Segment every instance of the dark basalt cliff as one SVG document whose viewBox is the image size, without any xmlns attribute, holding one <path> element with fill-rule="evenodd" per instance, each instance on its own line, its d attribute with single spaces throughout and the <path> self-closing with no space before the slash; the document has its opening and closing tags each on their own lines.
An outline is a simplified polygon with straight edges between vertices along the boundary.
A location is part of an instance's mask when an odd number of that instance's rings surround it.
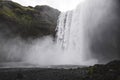
<svg viewBox="0 0 120 80">
<path fill-rule="evenodd" d="M 41 6 L 32 7 L 30 6 L 26 7 L 14 2 L 5 0 L 0 0 L 0 35 L 1 35 L 8 38 L 9 36 L 9 38 L 13 37 L 17 37 L 18 36 L 24 39 L 33 38 L 38 38 L 46 35 L 50 35 L 54 36 L 55 34 L 55 28 L 57 24 L 57 21 L 60 11 L 57 10 L 45 5 Z"/>
</svg>

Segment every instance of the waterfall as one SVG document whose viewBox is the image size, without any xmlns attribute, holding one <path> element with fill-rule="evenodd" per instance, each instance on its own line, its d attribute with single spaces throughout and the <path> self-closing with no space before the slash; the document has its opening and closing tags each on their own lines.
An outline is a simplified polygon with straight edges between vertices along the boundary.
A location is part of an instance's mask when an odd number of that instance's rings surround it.
<svg viewBox="0 0 120 80">
<path fill-rule="evenodd" d="M 63 49 L 64 53 L 68 59 L 68 61 L 71 60 L 73 61 L 71 62 L 83 64 L 80 62 L 83 62 L 88 56 L 86 58 L 86 54 L 87 55 L 91 56 L 88 53 L 89 49 L 88 51 L 88 44 L 87 37 L 84 35 L 86 35 L 85 33 L 85 29 L 83 23 L 83 14 L 81 14 L 81 10 L 80 8 L 82 7 L 78 7 L 78 8 L 74 10 L 61 13 L 59 17 L 57 28 L 57 45 Z M 75 58 L 79 59 L 77 60 L 77 62 Z"/>
<path fill-rule="evenodd" d="M 70 30 L 72 18 L 72 14 L 73 12 L 72 11 L 68 11 L 68 12 L 61 13 L 60 16 L 59 20 L 58 21 L 59 23 L 57 27 L 58 29 L 57 28 L 58 32 L 57 35 L 57 39 L 58 45 L 62 47 L 64 49 L 66 49 L 68 47 L 70 32 Z"/>
<path fill-rule="evenodd" d="M 98 24 L 102 24 L 104 27 L 104 23 L 107 15 L 109 15 L 113 5 L 113 1 L 112 0 L 106 1 L 108 0 L 95 0 L 89 1 L 89 0 L 79 5 L 78 6 L 76 9 L 70 11 L 64 12 L 61 13 L 59 17 L 57 28 L 57 45 L 61 47 L 66 55 L 67 58 L 73 59 L 73 62 L 76 63 L 81 63 L 86 61 L 84 60 L 88 60 L 88 62 L 90 61 L 94 63 L 94 60 L 96 63 L 96 60 L 93 59 L 91 54 L 90 45 L 93 43 L 90 43 L 92 39 L 93 35 L 98 34 L 102 28 L 103 27 L 98 27 Z"/>
<path fill-rule="evenodd" d="M 57 45 L 56 43 L 52 36 L 45 36 L 41 38 L 29 40 L 24 40 L 17 36 L 13 38 L 8 38 L 4 35 L 0 33 L 0 58 L 0 62 L 20 62 L 20 64 L 27 63 L 34 64 L 39 66 L 48 65 L 65 65 L 69 64 L 78 65 L 90 65 L 98 63 L 100 63 L 116 59 L 119 59 L 120 45 L 119 46 L 120 40 L 120 35 L 119 37 L 120 31 L 119 32 L 120 24 L 120 16 L 119 11 L 120 7 L 119 4 L 119 0 L 85 0 L 85 2 L 81 3 L 74 9 L 70 11 L 65 12 L 61 12 L 58 21 L 56 30 L 57 32 L 57 39 L 56 37 Z"/>
</svg>

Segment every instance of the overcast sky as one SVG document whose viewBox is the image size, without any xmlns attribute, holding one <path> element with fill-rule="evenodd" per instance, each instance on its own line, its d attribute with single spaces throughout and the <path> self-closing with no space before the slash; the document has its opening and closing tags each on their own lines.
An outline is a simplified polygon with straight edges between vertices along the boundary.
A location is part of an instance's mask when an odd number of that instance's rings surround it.
<svg viewBox="0 0 120 80">
<path fill-rule="evenodd" d="M 73 9 L 80 3 L 84 1 L 85 0 L 12 0 L 12 1 L 20 3 L 22 5 L 26 6 L 30 6 L 43 5 L 48 5 L 55 8 L 60 10 L 61 11 L 65 11 Z"/>
</svg>

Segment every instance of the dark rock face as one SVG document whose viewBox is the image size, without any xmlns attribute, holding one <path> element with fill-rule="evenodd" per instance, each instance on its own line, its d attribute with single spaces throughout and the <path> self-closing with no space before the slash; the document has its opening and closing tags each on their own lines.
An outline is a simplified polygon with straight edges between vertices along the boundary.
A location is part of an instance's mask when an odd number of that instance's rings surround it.
<svg viewBox="0 0 120 80">
<path fill-rule="evenodd" d="M 54 36 L 55 34 L 55 28 L 57 24 L 57 21 L 60 11 L 59 11 L 48 6 L 42 6 L 30 7 L 32 6 L 27 7 L 21 6 L 21 5 L 11 1 L 6 1 L 0 0 L 0 31 L 1 35 L 3 35 L 5 37 L 14 37 L 18 36 L 24 38 L 24 39 L 29 38 L 38 38 L 46 35 L 50 35 Z"/>
<path fill-rule="evenodd" d="M 110 6 L 110 11 L 105 14 L 107 14 L 101 22 L 97 25 L 97 29 L 93 31 L 97 31 L 92 33 L 94 34 L 93 35 L 91 41 L 91 49 L 93 54 L 95 58 L 99 59 L 100 62 L 103 62 L 116 59 L 120 59 L 120 1 L 118 0 L 109 0 L 112 1 L 111 8 Z M 107 2 L 106 4 L 108 4 Z"/>
<path fill-rule="evenodd" d="M 34 7 L 28 6 L 29 7 L 22 6 L 19 4 L 11 1 L 5 0 L 0 0 L 0 62 L 18 62 L 22 61 L 22 60 L 28 49 L 27 50 L 24 48 L 28 48 L 27 44 L 28 45 L 32 46 L 33 45 L 29 45 L 37 38 L 41 38 L 45 36 L 52 35 L 50 36 L 55 37 L 55 29 L 57 25 L 57 20 L 60 13 L 61 12 L 48 6 L 38 6 Z M 10 56 L 8 55 L 11 54 Z M 15 56 L 16 55 L 18 56 Z"/>
<path fill-rule="evenodd" d="M 102 65 L 104 64 L 99 64 L 89 67 L 88 75 L 86 79 L 84 80 L 119 80 L 120 78 L 120 61 L 118 60 L 114 60 L 116 61 L 109 62 L 108 64 Z"/>
</svg>

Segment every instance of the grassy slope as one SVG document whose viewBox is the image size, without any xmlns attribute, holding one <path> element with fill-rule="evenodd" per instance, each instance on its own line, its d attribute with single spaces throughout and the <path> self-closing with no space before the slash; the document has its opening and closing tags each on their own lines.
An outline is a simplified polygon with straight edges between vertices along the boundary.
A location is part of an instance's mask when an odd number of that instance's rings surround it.
<svg viewBox="0 0 120 80">
<path fill-rule="evenodd" d="M 17 34 L 24 38 L 30 37 L 34 38 L 36 37 L 40 37 L 46 35 L 54 35 L 55 33 L 55 28 L 57 24 L 57 18 L 59 14 L 59 11 L 48 6 L 40 6 L 32 7 L 30 6 L 26 7 L 14 2 L 10 1 L 4 1 L 0 0 L 0 23 L 1 21 L 0 25 L 1 24 L 5 23 L 3 24 L 7 25 L 3 27 L 7 27 L 6 26 L 10 27 L 14 28 L 15 31 L 10 31 L 12 32 L 16 32 L 12 34 Z M 52 14 L 53 13 L 55 14 Z"/>
</svg>

